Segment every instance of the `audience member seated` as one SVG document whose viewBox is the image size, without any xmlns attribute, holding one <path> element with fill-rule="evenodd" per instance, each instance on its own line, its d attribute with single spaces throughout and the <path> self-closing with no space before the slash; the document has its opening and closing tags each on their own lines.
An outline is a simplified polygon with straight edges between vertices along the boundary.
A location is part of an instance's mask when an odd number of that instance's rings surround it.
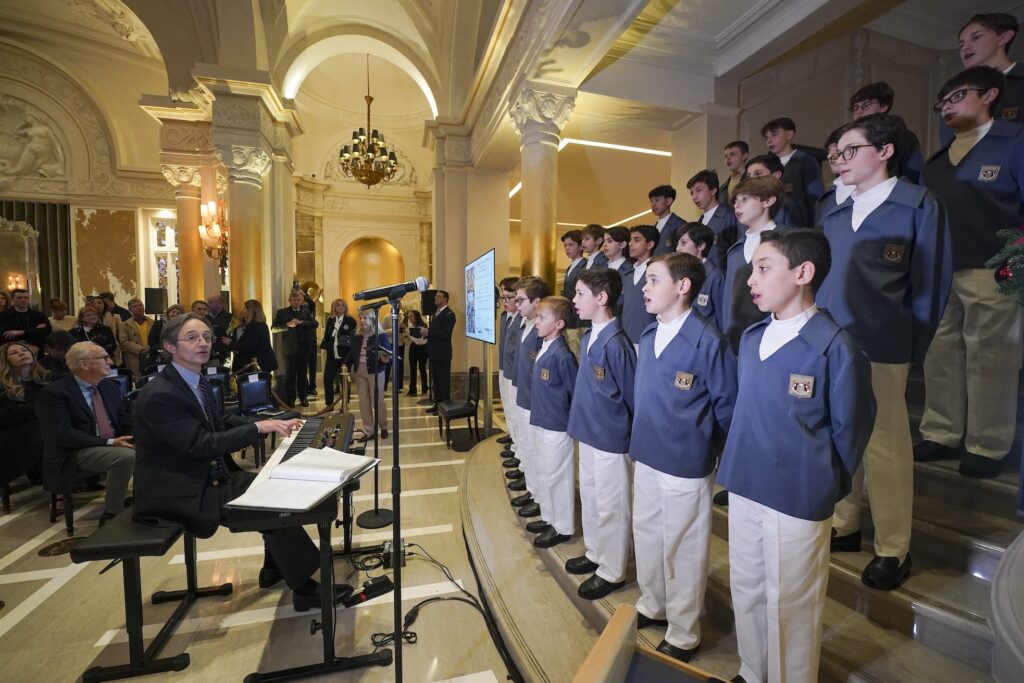
<svg viewBox="0 0 1024 683">
<path fill-rule="evenodd" d="M 135 460 L 131 420 L 115 382 L 105 380 L 112 366 L 110 355 L 103 347 L 91 342 L 81 342 L 73 345 L 67 352 L 66 361 L 71 374 L 51 383 L 41 393 L 36 407 L 40 423 L 46 426 L 44 433 L 43 479 L 45 488 L 52 493 L 63 494 L 73 491 L 85 473 L 106 474 L 106 497 L 104 511 L 100 518 L 101 526 L 123 511 L 128 487 L 134 470 Z"/>
<path fill-rule="evenodd" d="M 148 339 L 153 320 L 146 315 L 144 302 L 136 298 L 130 300 L 128 305 L 131 316 L 128 320 L 123 322 L 119 335 L 119 343 L 122 353 L 122 360 L 125 366 L 131 371 L 133 378 L 138 379 L 141 375 L 141 368 L 147 364 L 149 352 Z"/>
<path fill-rule="evenodd" d="M 24 474 L 34 483 L 41 483 L 42 431 L 35 411 L 36 399 L 49 378 L 49 373 L 37 361 L 31 347 L 18 342 L 11 342 L 0 346 L 0 443 L 4 447 L 0 451 L 0 483 L 7 483 Z"/>
<path fill-rule="evenodd" d="M 169 361 L 165 353 L 161 351 L 159 339 L 164 325 L 169 321 L 185 313 L 184 307 L 178 304 L 172 304 L 166 310 L 163 319 L 155 321 L 150 329 L 147 340 L 150 351 L 149 358 L 149 365 L 143 368 L 144 375 L 155 368 L 157 364 L 165 364 Z"/>
<path fill-rule="evenodd" d="M 13 289 L 11 293 L 11 306 L 0 315 L 0 342 L 20 341 L 29 344 L 38 350 L 42 349 L 44 340 L 51 333 L 51 327 L 46 315 L 39 311 L 30 308 L 30 296 L 28 291 L 24 289 Z"/>
<path fill-rule="evenodd" d="M 262 305 L 258 300 L 250 299 L 244 303 L 239 322 L 232 335 L 222 337 L 220 341 L 227 348 L 234 352 L 231 369 L 235 373 L 244 369 L 253 370 L 258 369 L 267 372 L 275 372 L 278 368 L 278 362 L 271 343 L 270 331 Z"/>
<path fill-rule="evenodd" d="M 114 330 L 99 322 L 99 315 L 94 306 L 85 305 L 78 311 L 78 324 L 69 332 L 76 342 L 92 342 L 101 347 L 110 356 L 113 363 L 117 347 Z"/>
<path fill-rule="evenodd" d="M 71 373 L 66 364 L 66 353 L 77 340 L 67 331 L 55 331 L 48 336 L 44 343 L 44 354 L 38 359 L 40 364 L 51 374 L 51 380 L 55 380 Z"/>
<path fill-rule="evenodd" d="M 49 319 L 52 331 L 70 331 L 77 323 L 76 319 L 68 316 L 68 305 L 60 299 L 55 298 L 50 300 L 50 309 L 51 315 Z"/>
</svg>

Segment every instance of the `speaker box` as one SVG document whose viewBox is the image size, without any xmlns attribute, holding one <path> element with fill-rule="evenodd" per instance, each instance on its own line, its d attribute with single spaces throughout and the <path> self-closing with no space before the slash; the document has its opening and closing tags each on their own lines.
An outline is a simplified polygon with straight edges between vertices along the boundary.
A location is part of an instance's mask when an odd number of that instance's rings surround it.
<svg viewBox="0 0 1024 683">
<path fill-rule="evenodd" d="M 168 293 L 166 289 L 162 288 L 145 288 L 144 293 L 144 302 L 145 308 L 148 313 L 162 315 L 168 307 Z"/>
<path fill-rule="evenodd" d="M 421 293 L 421 313 L 425 316 L 431 316 L 436 313 L 435 296 L 438 290 L 426 290 Z"/>
</svg>

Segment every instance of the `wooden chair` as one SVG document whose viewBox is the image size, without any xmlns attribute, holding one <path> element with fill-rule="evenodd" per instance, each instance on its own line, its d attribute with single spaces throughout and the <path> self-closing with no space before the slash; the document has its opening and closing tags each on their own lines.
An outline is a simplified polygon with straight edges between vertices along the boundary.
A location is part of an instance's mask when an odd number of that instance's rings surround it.
<svg viewBox="0 0 1024 683">
<path fill-rule="evenodd" d="M 467 426 L 475 435 L 478 442 L 481 438 L 478 421 L 478 408 L 481 385 L 481 373 L 478 367 L 474 366 L 469 369 L 469 385 L 466 400 L 452 400 L 444 401 L 438 404 L 438 418 L 439 436 L 444 434 L 447 446 L 451 448 L 451 432 L 450 423 L 452 419 L 467 418 Z"/>
</svg>

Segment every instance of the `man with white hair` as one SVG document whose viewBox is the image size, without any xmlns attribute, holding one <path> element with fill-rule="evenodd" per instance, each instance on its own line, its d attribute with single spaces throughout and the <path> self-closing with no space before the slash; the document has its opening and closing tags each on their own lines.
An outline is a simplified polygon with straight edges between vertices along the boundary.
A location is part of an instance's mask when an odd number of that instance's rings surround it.
<svg viewBox="0 0 1024 683">
<path fill-rule="evenodd" d="M 103 348 L 91 342 L 78 342 L 68 350 L 65 359 L 71 373 L 44 387 L 36 406 L 37 415 L 42 426 L 44 443 L 43 470 L 44 487 L 52 493 L 69 494 L 76 488 L 83 474 L 106 474 L 106 495 L 104 511 L 99 520 L 101 526 L 123 511 L 128 486 L 134 471 L 135 453 L 131 435 L 132 423 L 115 381 L 105 381 L 112 366 L 111 358 Z"/>
</svg>

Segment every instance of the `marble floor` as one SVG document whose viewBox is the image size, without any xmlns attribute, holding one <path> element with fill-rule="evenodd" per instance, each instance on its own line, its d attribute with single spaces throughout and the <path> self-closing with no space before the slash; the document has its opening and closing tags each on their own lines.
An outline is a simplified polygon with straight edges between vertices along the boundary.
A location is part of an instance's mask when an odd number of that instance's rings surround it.
<svg viewBox="0 0 1024 683">
<path fill-rule="evenodd" d="M 78 680 L 88 667 L 126 662 L 121 572 L 117 568 L 100 576 L 103 563 L 72 564 L 67 554 L 44 558 L 39 551 L 64 537 L 63 522 L 51 525 L 47 520 L 47 496 L 38 488 L 18 486 L 11 515 L 0 515 L 0 678 L 8 683 Z M 185 672 L 149 676 L 147 680 L 233 681 L 255 671 L 266 671 L 316 662 L 322 655 L 321 635 L 310 636 L 310 621 L 317 612 L 297 613 L 292 609 L 290 592 L 279 587 L 261 591 L 256 582 L 262 559 L 261 541 L 256 534 L 234 534 L 222 529 L 212 538 L 199 541 L 198 575 L 203 585 L 233 582 L 233 596 L 200 600 L 191 610 L 163 651 L 166 656 L 188 651 L 192 664 Z M 406 542 L 415 542 L 450 569 L 454 578 L 473 595 L 478 592 L 463 540 L 459 509 L 459 488 L 465 455 L 448 449 L 438 436 L 436 419 L 425 415 L 416 398 L 401 397 L 400 414 L 402 433 L 402 521 Z M 418 635 L 418 643 L 403 646 L 405 681 L 480 683 L 506 680 L 506 670 L 479 613 L 461 602 L 437 602 L 424 607 L 412 628 Z M 371 633 L 392 630 L 393 601 L 390 593 L 353 609 L 340 610 L 335 645 L 340 656 L 372 652 Z M 458 590 L 432 563 L 413 555 L 402 572 L 405 611 L 426 597 L 458 595 Z M 181 542 L 167 556 L 142 559 L 143 594 L 179 588 L 184 581 Z M 76 496 L 76 534 L 84 537 L 96 529 L 100 498 Z M 332 681 L 394 681 L 393 667 L 357 670 L 331 676 Z M 382 569 L 355 573 L 345 559 L 335 561 L 336 578 L 358 586 L 367 578 L 385 573 Z M 173 609 L 173 605 L 145 606 L 146 637 L 151 637 Z M 390 491 L 391 440 L 382 441 L 380 479 L 382 493 Z M 391 536 L 390 528 L 371 530 L 355 528 L 355 545 L 376 544 Z M 372 508 L 373 478 L 367 478 L 354 500 L 356 513 Z M 335 543 L 340 543 L 340 530 L 334 531 Z M 313 402 L 310 413 L 323 405 Z"/>
</svg>

